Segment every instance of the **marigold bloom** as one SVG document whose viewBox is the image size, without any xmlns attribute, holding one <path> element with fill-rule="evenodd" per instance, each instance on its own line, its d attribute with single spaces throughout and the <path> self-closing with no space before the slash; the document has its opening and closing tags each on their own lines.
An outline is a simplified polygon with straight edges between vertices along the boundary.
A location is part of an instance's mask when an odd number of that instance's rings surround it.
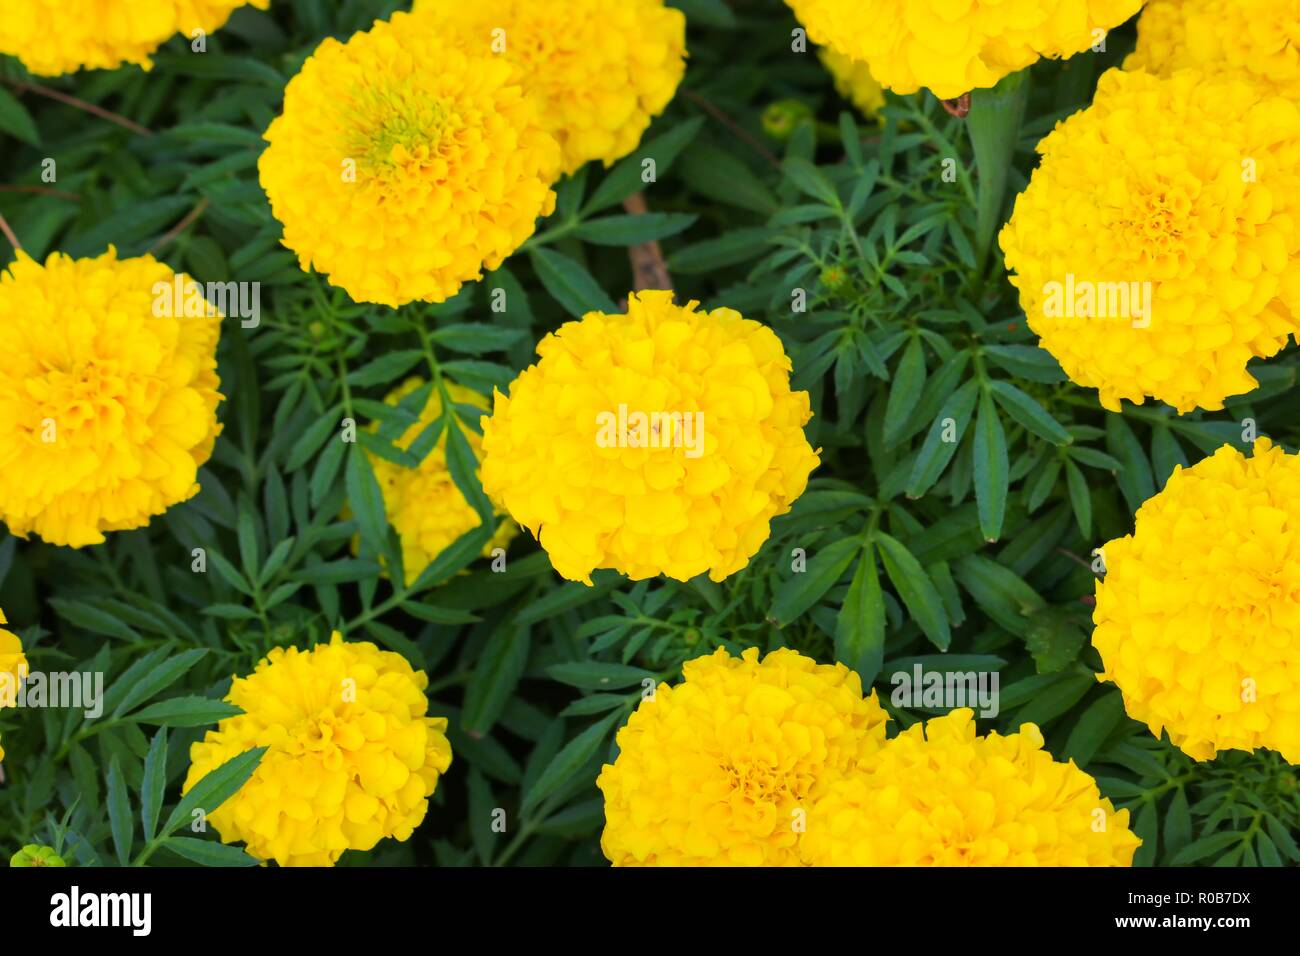
<svg viewBox="0 0 1300 956">
<path fill-rule="evenodd" d="M 914 726 L 885 744 L 861 772 L 838 780 L 812 808 L 802 846 L 804 861 L 817 866 L 1129 866 L 1140 841 L 1128 828 L 1128 810 L 1116 811 L 1109 800 L 1102 797 L 1093 778 L 1071 763 L 1058 763 L 1043 747 L 1042 733 L 1030 722 L 1011 735 L 977 736 L 972 710 L 963 708 Z"/>
<path fill-rule="evenodd" d="M 1265 93 L 1248 81 L 1205 77 L 1188 70 L 1169 78 L 1112 70 L 1101 78 L 1093 105 L 1060 124 L 1038 147 L 1044 157 L 1000 238 L 1029 325 L 1075 383 L 1098 389 L 1102 405 L 1117 412 L 1122 398 L 1141 404 L 1148 395 L 1185 411 L 1221 408 L 1224 398 L 1250 391 L 1258 384 L 1245 368 L 1250 357 L 1275 355 L 1297 329 L 1300 291 L 1300 115 L 1295 103 Z"/>
<path fill-rule="evenodd" d="M 0 627 L 0 709 L 15 705 L 19 682 L 26 674 L 28 666 L 19 637 L 3 627 Z M 0 626 L 8 623 L 4 613 L 0 609 Z M 0 745 L 0 761 L 4 760 L 4 750 Z"/>
<path fill-rule="evenodd" d="M 674 305 L 671 292 L 632 293 L 627 316 L 591 313 L 545 337 L 538 347 L 540 361 L 517 376 L 508 397 L 497 391 L 493 416 L 484 419 L 482 479 L 487 494 L 537 537 L 561 576 L 590 583 L 592 570 L 611 567 L 637 580 L 661 574 L 685 581 L 707 570 L 715 582 L 743 568 L 769 535 L 771 518 L 788 511 L 819 461 L 802 432 L 811 415 L 807 393 L 790 391 L 790 361 L 772 330 L 727 308 L 698 313 L 696 303 Z"/>
<path fill-rule="evenodd" d="M 799 865 L 799 846 L 808 809 L 836 781 L 855 770 L 883 744 L 887 717 L 873 693 L 864 699 L 858 674 L 841 664 L 822 665 L 785 647 L 771 652 L 760 662 L 757 648 L 746 649 L 738 660 L 722 649 L 683 664 L 683 681 L 675 687 L 660 683 L 653 697 L 643 701 L 617 736 L 619 754 L 614 764 L 604 766 L 596 784 L 604 793 L 606 822 L 600 846 L 614 865 Z"/>
<path fill-rule="evenodd" d="M 216 354 L 221 316 L 203 300 L 197 284 L 149 256 L 119 260 L 112 248 L 99 258 L 75 260 L 55 252 L 42 266 L 20 252 L 0 283 L 0 447 L 0 517 L 15 535 L 34 533 L 50 543 L 76 547 L 103 542 L 104 532 L 137 528 L 198 491 L 197 470 L 209 459 L 218 432 Z M 192 309 L 187 289 L 202 306 Z"/>
<path fill-rule="evenodd" d="M 1137 50 L 1126 59 L 1124 67 L 1167 75 L 1184 68 L 1193 68 L 1205 74 L 1240 71 L 1261 82 L 1267 89 L 1293 100 L 1300 99 L 1300 0 L 1153 0 L 1147 3 L 1138 22 Z"/>
<path fill-rule="evenodd" d="M 191 39 L 197 30 L 208 34 L 222 27 L 235 9 L 247 5 L 266 10 L 270 0 L 5 0 L 3 15 L 0 19 L 0 54 L 16 55 L 32 74 L 51 76 L 87 69 L 113 69 L 125 63 L 139 64 L 146 70 L 151 68 L 150 54 L 178 32 Z"/>
<path fill-rule="evenodd" d="M 366 642 L 344 642 L 336 631 L 330 643 L 310 650 L 274 648 L 249 677 L 236 678 L 226 699 L 245 713 L 224 720 L 191 747 L 191 766 L 183 789 L 185 793 L 208 773 L 247 749 L 269 747 L 245 786 L 208 816 L 224 842 L 245 841 L 249 855 L 285 866 L 332 866 L 346 849 L 366 851 L 388 836 L 404 842 L 425 817 L 429 798 L 452 759 L 444 718 L 427 718 L 427 676 L 398 655 Z"/>
<path fill-rule="evenodd" d="M 553 212 L 560 157 L 558 143 L 541 126 L 536 109 L 505 60 L 486 52 L 467 52 L 417 18 L 401 12 L 342 43 L 330 37 L 323 41 L 286 88 L 284 110 L 265 133 L 270 145 L 259 160 L 260 178 L 275 215 L 284 226 L 284 244 L 297 254 L 303 269 L 314 268 L 358 301 L 397 306 L 416 300 L 441 302 L 497 266 L 533 233 L 537 217 Z"/>
<path fill-rule="evenodd" d="M 828 47 L 819 50 L 819 57 L 833 77 L 837 91 L 856 106 L 865 118 L 875 120 L 879 118 L 879 113 L 885 102 L 884 89 L 873 75 L 868 63 L 853 60 Z"/>
<path fill-rule="evenodd" d="M 685 73 L 685 15 L 657 0 L 416 0 L 414 15 L 428 18 L 431 31 L 458 41 L 471 52 L 501 57 L 516 69 L 515 79 L 536 99 L 543 125 L 557 138 L 563 151 L 563 172 L 572 173 L 590 160 L 600 160 L 607 166 L 635 149 L 652 119 L 663 111 L 673 97 Z"/>
<path fill-rule="evenodd" d="M 786 0 L 814 42 L 827 45 L 851 59 L 871 64 L 872 72 L 883 86 L 905 95 L 926 87 L 941 98 L 955 98 L 973 89 L 994 87 L 1001 78 L 1034 64 L 1040 58 L 1064 58 L 1094 47 L 1110 29 L 1123 23 L 1139 10 L 1143 0 Z"/>
<path fill-rule="evenodd" d="M 1134 534 L 1108 543 L 1102 551 L 1107 573 L 1097 587 L 1093 642 L 1104 662 L 1104 678 L 1120 686 L 1129 715 L 1148 724 L 1155 735 L 1166 729 L 1173 743 L 1197 760 L 1213 759 L 1218 750 L 1269 748 L 1300 764 L 1300 459 L 1260 438 L 1250 459 L 1228 445 L 1188 469 L 1176 469 L 1165 488 L 1138 509 Z"/>
</svg>

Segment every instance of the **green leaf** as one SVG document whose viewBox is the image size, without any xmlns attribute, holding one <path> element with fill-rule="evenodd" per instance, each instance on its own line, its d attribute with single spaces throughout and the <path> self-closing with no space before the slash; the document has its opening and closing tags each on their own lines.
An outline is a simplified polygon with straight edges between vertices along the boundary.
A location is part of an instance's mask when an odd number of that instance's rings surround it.
<svg viewBox="0 0 1300 956">
<path fill-rule="evenodd" d="M 940 594 L 919 562 L 905 546 L 890 535 L 877 531 L 875 536 L 886 572 L 895 589 L 915 621 L 931 642 L 941 650 L 947 650 L 952 639 L 947 614 Z"/>
<path fill-rule="evenodd" d="M 462 722 L 465 729 L 472 733 L 485 734 L 489 733 L 514 695 L 528 660 L 531 642 L 528 628 L 499 627 L 492 634 L 479 656 L 466 689 Z"/>
<path fill-rule="evenodd" d="M 809 609 L 838 581 L 863 548 L 863 541 L 858 536 L 838 539 L 816 551 L 803 572 L 797 572 L 777 586 L 768 619 L 778 628 L 785 626 Z"/>
<path fill-rule="evenodd" d="M 800 158 L 794 157 L 785 160 L 782 166 L 782 173 L 803 193 L 833 208 L 840 207 L 840 199 L 833 183 L 812 163 Z"/>
<path fill-rule="evenodd" d="M 1005 516 L 1009 482 L 1009 464 L 1004 430 L 992 399 L 985 392 L 981 397 L 975 429 L 973 452 L 975 494 L 978 506 L 981 532 L 987 541 L 996 541 L 1001 535 Z"/>
<path fill-rule="evenodd" d="M 1065 465 L 1068 490 L 1073 511 L 1085 541 L 1089 539 L 1091 534 L 1092 514 L 1091 496 L 1083 473 L 1073 462 L 1066 460 Z"/>
<path fill-rule="evenodd" d="M 387 523 L 383 495 L 368 456 L 360 447 L 354 445 L 348 456 L 346 471 L 346 486 L 349 504 L 357 521 L 363 544 L 371 554 L 383 554 L 387 543 Z"/>
<path fill-rule="evenodd" d="M 391 385 L 424 358 L 424 352 L 418 349 L 392 351 L 384 354 L 349 373 L 347 380 L 350 385 L 360 387 L 379 385 Z"/>
<path fill-rule="evenodd" d="M 162 662 L 134 682 L 113 711 L 112 716 L 119 717 L 153 697 L 177 681 L 209 652 L 204 648 L 197 648 L 182 652 Z"/>
<path fill-rule="evenodd" d="M 924 351 L 919 336 L 911 338 L 902 356 L 891 385 L 884 418 L 883 433 L 886 446 L 892 445 L 901 430 L 909 421 L 923 392 L 926 380 L 926 367 Z"/>
<path fill-rule="evenodd" d="M 208 773 L 195 784 L 172 811 L 162 829 L 164 835 L 169 836 L 180 827 L 190 821 L 195 810 L 200 810 L 208 817 L 242 787 L 256 770 L 267 748 L 261 747 L 242 752 Z"/>
<path fill-rule="evenodd" d="M 587 221 L 574 230 L 573 235 L 580 240 L 599 245 L 616 246 L 629 246 L 663 239 L 683 232 L 696 222 L 698 217 L 691 214 L 667 213 L 647 213 L 636 215 L 616 215 Z"/>
<path fill-rule="evenodd" d="M 213 840 L 182 836 L 171 836 L 164 842 L 164 846 L 181 856 L 191 861 L 207 867 L 250 867 L 259 865 L 260 861 L 250 856 L 242 847 L 232 846 Z"/>
<path fill-rule="evenodd" d="M 209 725 L 242 713 L 241 709 L 223 701 L 195 696 L 185 696 L 158 702 L 128 715 L 125 719 L 133 722 L 164 727 L 193 727 Z"/>
<path fill-rule="evenodd" d="M 155 835 L 164 797 L 166 778 L 167 754 L 167 733 L 165 728 L 160 728 L 153 737 L 144 765 L 141 793 L 141 817 L 145 842 L 152 841 Z"/>
<path fill-rule="evenodd" d="M 117 756 L 115 754 L 111 759 L 107 776 L 108 792 L 108 808 L 113 841 L 116 855 L 120 865 L 127 866 L 132 848 L 134 830 L 127 790 L 121 773 Z"/>
<path fill-rule="evenodd" d="M 605 177 L 587 202 L 582 211 L 584 217 L 618 204 L 647 185 L 643 180 L 647 167 L 646 160 L 653 159 L 656 181 L 665 175 L 681 152 L 697 135 L 704 122 L 703 117 L 696 117 L 682 123 L 663 135 L 641 145 L 638 149 L 615 165 Z"/>
<path fill-rule="evenodd" d="M 39 145 L 41 136 L 31 115 L 23 104 L 2 87 L 0 87 L 0 134 L 9 134 L 22 141 L 34 146 Z"/>
<path fill-rule="evenodd" d="M 622 712 L 615 712 L 584 730 L 563 747 L 528 790 L 520 812 L 525 814 L 565 784 L 597 754 L 608 737 L 611 730 L 622 717 Z"/>
<path fill-rule="evenodd" d="M 869 547 L 860 559 L 846 597 L 836 621 L 835 642 L 835 659 L 857 672 L 864 688 L 872 684 L 880 670 L 883 659 L 885 636 L 885 617 L 884 602 L 875 563 L 875 550 Z"/>
<path fill-rule="evenodd" d="M 1106 740 L 1126 718 L 1122 696 L 1116 691 L 1106 693 L 1088 707 L 1076 721 L 1061 755 L 1061 759 L 1071 758 L 1081 767 L 1088 765 Z"/>
<path fill-rule="evenodd" d="M 573 317 L 579 318 L 592 311 L 614 314 L 618 312 L 616 305 L 602 289 L 590 273 L 571 258 L 546 248 L 534 248 L 531 253 L 531 259 L 539 279 L 550 295 Z"/>
<path fill-rule="evenodd" d="M 618 689 L 642 683 L 646 679 L 653 679 L 655 675 L 651 672 L 641 668 L 618 664 L 593 661 L 570 662 L 553 665 L 545 669 L 548 676 L 562 683 L 588 690 L 609 690 Z"/>
<path fill-rule="evenodd" d="M 998 380 L 990 382 L 990 388 L 999 405 L 1019 423 L 1034 434 L 1057 445 L 1065 445 L 1071 442 L 1071 436 L 1041 405 L 1023 391 L 1007 382 Z"/>
</svg>

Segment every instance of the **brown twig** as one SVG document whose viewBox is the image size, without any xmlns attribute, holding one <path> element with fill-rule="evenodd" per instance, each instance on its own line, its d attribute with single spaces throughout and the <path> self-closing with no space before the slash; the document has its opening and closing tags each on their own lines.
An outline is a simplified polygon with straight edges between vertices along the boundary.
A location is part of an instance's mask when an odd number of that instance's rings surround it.
<svg viewBox="0 0 1300 956">
<path fill-rule="evenodd" d="M 685 91 L 683 95 L 728 128 L 732 133 L 759 152 L 767 162 L 779 169 L 781 165 L 779 158 L 735 120 L 715 105 L 692 91 Z"/>
<path fill-rule="evenodd" d="M 652 241 L 630 246 L 628 251 L 633 270 L 635 292 L 649 289 L 673 291 L 672 280 L 658 241 Z M 629 215 L 646 215 L 648 209 L 643 193 L 637 192 L 625 199 L 623 205 Z"/>
<path fill-rule="evenodd" d="M 22 247 L 14 233 L 1 212 L 0 215 L 0 231 L 12 246 L 16 252 L 22 252 Z"/>
<path fill-rule="evenodd" d="M 107 120 L 123 127 L 138 135 L 153 136 L 153 132 L 140 124 L 121 115 L 70 95 L 40 84 L 14 80 L 4 79 L 19 91 L 30 91 Z"/>
<path fill-rule="evenodd" d="M 144 253 L 149 256 L 167 245 L 178 237 L 199 218 L 210 204 L 209 198 L 204 197 L 170 230 Z"/>
<path fill-rule="evenodd" d="M 42 186 L 7 184 L 0 184 L 0 193 L 18 193 L 39 195 L 66 199 L 72 201 L 80 201 L 81 197 L 77 194 Z"/>
</svg>

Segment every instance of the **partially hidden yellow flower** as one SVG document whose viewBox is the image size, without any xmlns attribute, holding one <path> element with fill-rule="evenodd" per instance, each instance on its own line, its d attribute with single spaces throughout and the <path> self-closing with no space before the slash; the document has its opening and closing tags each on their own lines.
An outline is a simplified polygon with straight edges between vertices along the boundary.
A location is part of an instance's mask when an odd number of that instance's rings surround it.
<svg viewBox="0 0 1300 956">
<path fill-rule="evenodd" d="M 246 5 L 265 10 L 270 0 L 5 0 L 3 14 L 0 18 L 0 54 L 16 55 L 30 72 L 50 77 L 83 69 L 113 69 L 125 63 L 138 64 L 147 70 L 152 67 L 150 56 L 171 37 L 179 33 L 191 40 L 221 28 L 235 10 Z"/>
<path fill-rule="evenodd" d="M 440 302 L 499 265 L 534 232 L 536 220 L 554 210 L 552 184 L 559 176 L 560 150 L 507 61 L 484 50 L 471 52 L 412 16 L 401 12 L 342 43 L 330 37 L 323 41 L 286 88 L 284 110 L 264 134 L 270 144 L 259 160 L 259 175 L 275 216 L 284 226 L 284 244 L 298 255 L 301 266 L 324 274 L 357 301 L 397 306 L 417 300 Z"/>
<path fill-rule="evenodd" d="M 570 174 L 589 161 L 599 160 L 607 166 L 635 149 L 652 119 L 666 109 L 684 75 L 686 51 L 684 14 L 655 0 L 417 0 L 413 10 L 440 36 L 454 39 L 474 53 L 496 56 L 515 67 L 515 78 L 536 100 L 543 125 L 559 140 L 563 153 L 563 171 Z"/>
<path fill-rule="evenodd" d="M 1260 438 L 1250 458 L 1228 445 L 1188 469 L 1176 469 L 1163 490 L 1138 509 L 1134 534 L 1107 543 L 1102 550 L 1106 572 L 1096 591 L 1093 643 L 1103 659 L 1104 676 L 1120 687 L 1129 716 L 1148 724 L 1155 736 L 1166 730 L 1173 743 L 1196 760 L 1213 759 L 1219 750 L 1276 749 L 1291 763 L 1300 763 L 1300 459 Z"/>
<path fill-rule="evenodd" d="M 0 626 L 0 709 L 16 705 L 18 685 L 26 675 L 28 666 L 19 636 Z M 0 625 L 8 624 L 4 612 L 0 609 Z M 4 750 L 0 745 L 0 761 L 4 760 Z"/>
<path fill-rule="evenodd" d="M 874 77 L 868 64 L 862 61 L 855 61 L 829 47 L 819 49 L 819 57 L 833 77 L 837 91 L 852 103 L 867 119 L 878 120 L 881 108 L 885 105 L 884 89 Z"/>
<path fill-rule="evenodd" d="M 1125 22 L 1140 9 L 1143 0 L 786 0 L 814 42 L 829 46 L 853 60 L 869 63 L 876 79 L 886 88 L 907 95 L 926 87 L 941 98 L 954 98 L 975 89 L 993 87 L 1004 77 L 1027 67 L 1041 58 L 1065 58 L 1097 46 L 1108 30 Z"/>
<path fill-rule="evenodd" d="M 605 765 L 596 783 L 604 795 L 606 820 L 600 846 L 608 859 L 618 866 L 800 865 L 800 845 L 811 806 L 838 780 L 854 772 L 883 745 L 887 718 L 874 694 L 864 698 L 858 674 L 841 664 L 822 665 L 786 647 L 770 652 L 760 662 L 757 648 L 748 648 L 737 659 L 722 649 L 684 664 L 682 682 L 674 687 L 662 682 L 639 706 L 616 736 L 620 754 L 612 765 Z"/>
<path fill-rule="evenodd" d="M 649 291 L 630 295 L 627 315 L 590 314 L 546 336 L 538 346 L 539 362 L 521 373 L 511 385 L 509 397 L 496 392 L 493 416 L 484 419 L 482 478 L 485 491 L 539 540 L 560 575 L 590 584 L 592 570 L 611 567 L 637 580 L 660 574 L 684 581 L 707 571 L 716 582 L 743 568 L 769 535 L 771 518 L 789 511 L 819 461 L 802 432 L 811 415 L 808 394 L 790 390 L 791 363 L 773 330 L 726 308 L 700 313 L 695 302 L 675 306 L 671 292 Z"/>
<path fill-rule="evenodd" d="M 1128 810 L 1117 811 L 1100 793 L 1095 780 L 1072 763 L 1059 763 L 1043 747 L 1043 735 L 1033 723 L 1025 723 L 1016 734 L 977 736 L 972 710 L 960 709 L 915 725 L 883 746 L 862 772 L 836 781 L 810 811 L 801 849 L 806 863 L 825 866 L 1130 866 L 1140 840 L 1130 831 Z"/>
<path fill-rule="evenodd" d="M 1225 398 L 1251 391 L 1258 383 L 1245 367 L 1252 357 L 1275 355 L 1300 325 L 1300 110 L 1294 102 L 1265 93 L 1249 81 L 1182 71 L 1170 78 L 1113 70 L 1101 76 L 1093 105 L 1063 122 L 1037 147 L 1044 157 L 1001 234 L 1001 244 L 1028 323 L 1076 384 L 1097 389 L 1103 406 L 1118 412 L 1122 398 L 1139 404 L 1151 396 L 1180 411 L 1221 408 Z"/>
<path fill-rule="evenodd" d="M 387 518 L 399 534 L 406 582 L 411 585 L 434 559 L 459 538 L 480 525 L 479 515 L 465 498 L 453 480 L 446 458 L 447 435 L 444 429 L 418 468 L 412 469 L 373 454 L 369 456 L 383 496 Z M 437 390 L 433 389 L 418 416 L 392 443 L 406 451 L 443 415 L 442 400 Z M 454 403 L 487 410 L 487 401 L 476 391 L 448 382 L 448 392 Z M 505 545 L 517 534 L 518 527 L 507 518 L 483 549 L 484 556 Z M 387 396 L 385 403 L 395 406 L 425 385 L 422 379 L 412 378 Z M 461 429 L 476 460 L 481 458 L 481 437 L 470 429 Z M 380 425 L 377 421 L 370 430 L 378 432 Z"/>
<path fill-rule="evenodd" d="M 209 458 L 220 429 L 215 412 L 220 400 L 216 353 L 222 316 L 204 299 L 199 284 L 148 256 L 119 260 L 112 248 L 99 258 L 75 260 L 55 252 L 41 265 L 21 253 L 0 280 L 0 489 L 0 517 L 15 535 L 34 533 L 49 543 L 77 547 L 103 542 L 105 532 L 137 528 L 198 492 L 197 471 Z"/>
<path fill-rule="evenodd" d="M 1153 0 L 1147 3 L 1138 22 L 1137 50 L 1125 60 L 1124 67 L 1165 75 L 1191 67 L 1205 74 L 1240 72 L 1252 77 L 1271 91 L 1295 100 L 1300 99 L 1300 0 Z"/>
<path fill-rule="evenodd" d="M 191 747 L 191 765 L 182 792 L 227 761 L 251 748 L 268 747 L 253 775 L 234 796 L 206 816 L 225 842 L 245 841 L 249 855 L 285 866 L 332 866 L 345 850 L 369 850 L 385 837 L 405 841 L 425 817 L 429 797 L 452 760 L 445 718 L 427 717 L 427 676 L 398 655 L 366 642 L 344 642 L 336 631 L 330 642 L 305 651 L 275 647 L 250 676 L 235 679 L 226 700 L 245 712 L 223 720 Z"/>
</svg>

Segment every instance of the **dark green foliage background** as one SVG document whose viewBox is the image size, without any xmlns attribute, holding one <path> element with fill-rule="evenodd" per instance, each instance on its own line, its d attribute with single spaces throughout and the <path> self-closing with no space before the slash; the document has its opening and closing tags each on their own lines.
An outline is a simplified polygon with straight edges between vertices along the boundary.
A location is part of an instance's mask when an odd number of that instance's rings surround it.
<svg viewBox="0 0 1300 956">
<path fill-rule="evenodd" d="M 296 266 L 255 176 L 262 132 L 280 108 L 284 84 L 324 35 L 344 38 L 404 4 L 374 0 L 276 0 L 268 14 L 242 9 L 200 55 L 173 39 L 148 75 L 132 68 L 40 82 L 148 127 L 149 137 L 32 92 L 16 61 L 0 62 L 0 208 L 31 255 L 143 254 L 190 215 L 196 218 L 158 254 L 202 281 L 262 282 L 263 322 L 254 330 L 227 319 L 220 346 L 224 430 L 198 496 L 144 528 L 81 551 L 0 538 L 0 600 L 37 670 L 106 669 L 110 701 L 101 721 L 59 710 L 0 713 L 8 780 L 0 789 L 0 848 L 6 856 L 26 842 L 57 843 L 71 863 L 241 863 L 249 858 L 184 829 L 191 803 L 174 810 L 190 743 L 229 709 L 219 698 L 273 646 L 325 641 L 333 628 L 402 653 L 430 674 L 431 713 L 449 717 L 455 760 L 412 840 L 344 857 L 342 864 L 598 864 L 602 806 L 594 780 L 647 677 L 675 681 L 682 661 L 714 649 L 787 646 L 854 665 L 888 702 L 890 673 L 911 668 L 999 671 L 1002 712 L 986 730 L 1039 723 L 1055 756 L 1077 760 L 1135 820 L 1142 864 L 1296 865 L 1300 810 L 1296 771 L 1275 755 L 1231 753 L 1199 766 L 1125 716 L 1118 690 L 1094 679 L 1100 663 L 1089 645 L 1092 550 L 1131 530 L 1132 513 L 1173 471 L 1228 441 L 1243 447 L 1243 420 L 1294 448 L 1300 401 L 1292 352 L 1255 369 L 1263 387 L 1219 413 L 1178 416 L 1159 404 L 1106 414 L 1091 393 L 1072 386 L 1026 328 L 995 248 L 981 264 L 976 229 L 977 181 L 967 127 L 928 96 L 892 97 L 881 127 L 851 117 L 814 54 L 791 53 L 792 16 L 777 0 L 679 0 L 690 21 L 687 82 L 635 154 L 608 172 L 593 167 L 560 185 L 559 209 L 507 266 L 442 306 L 362 307 Z M 379 555 L 396 556 L 366 458 L 336 438 L 341 418 L 384 422 L 361 446 L 410 465 L 420 457 L 391 446 L 412 413 L 380 402 L 407 374 L 453 379 L 490 395 L 529 363 L 538 338 L 591 307 L 613 311 L 633 283 L 626 246 L 660 237 L 680 297 L 735 308 L 779 332 L 816 412 L 808 436 L 824 457 L 809 489 L 747 569 L 723 582 L 630 581 L 602 572 L 592 588 L 560 580 L 527 534 L 516 540 L 500 575 L 475 558 L 492 528 L 467 535 L 408 589 L 380 576 Z M 1024 187 L 1038 139 L 1089 99 L 1096 77 L 1132 46 L 1132 26 L 1111 35 L 1109 51 L 1036 66 L 1009 191 Z M 651 216 L 629 221 L 620 207 L 653 155 L 659 180 L 644 190 Z M 487 508 L 467 453 L 450 450 L 457 480 L 483 514 Z M 235 789 L 257 755 L 208 783 L 204 807 Z M 58 160 L 57 194 L 29 191 L 46 156 Z M 954 418 L 961 441 L 942 443 L 939 422 Z M 506 289 L 508 312 L 493 314 L 489 294 Z M 890 707 L 899 728 L 927 715 Z M 207 573 L 191 571 L 193 548 L 207 550 Z M 792 290 L 807 290 L 808 311 L 792 311 Z M 496 807 L 507 811 L 507 833 L 490 828 Z M 794 549 L 807 553 L 807 572 L 792 572 Z M 956 159 L 957 182 L 943 179 L 946 158 Z M 445 421 L 417 443 L 430 448 Z"/>
</svg>

